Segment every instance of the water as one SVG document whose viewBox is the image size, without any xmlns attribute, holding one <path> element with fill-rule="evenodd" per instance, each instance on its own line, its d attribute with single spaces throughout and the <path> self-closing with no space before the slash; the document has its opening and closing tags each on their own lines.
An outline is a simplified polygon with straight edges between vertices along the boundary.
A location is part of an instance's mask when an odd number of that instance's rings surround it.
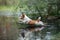
<svg viewBox="0 0 60 40">
<path fill-rule="evenodd" d="M 19 36 L 17 40 L 41 40 L 41 39 L 39 31 L 37 35 L 37 32 L 26 31 L 24 39 L 20 33 Z"/>
<path fill-rule="evenodd" d="M 51 40 L 51 32 L 46 32 L 46 36 L 45 36 L 44 40 Z"/>
</svg>

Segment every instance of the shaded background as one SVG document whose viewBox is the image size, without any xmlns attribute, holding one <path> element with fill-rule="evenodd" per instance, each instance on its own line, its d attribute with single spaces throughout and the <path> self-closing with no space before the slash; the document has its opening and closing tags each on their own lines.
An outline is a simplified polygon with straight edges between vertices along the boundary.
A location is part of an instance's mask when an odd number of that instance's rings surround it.
<svg viewBox="0 0 60 40">
<path fill-rule="evenodd" d="M 54 34 L 55 37 L 57 38 L 55 40 L 60 40 L 60 36 L 59 35 L 60 35 L 60 1 L 59 0 L 0 0 L 0 40 L 16 40 L 18 35 L 19 28 L 23 28 L 24 26 L 22 27 L 22 24 L 19 24 L 17 23 L 18 22 L 18 18 L 21 13 L 21 12 L 27 13 L 26 14 L 28 17 L 30 17 L 31 19 L 36 19 L 40 16 L 43 18 L 41 19 L 43 22 L 46 23 L 47 25 L 52 25 L 50 27 L 47 27 L 45 30 L 42 31 L 43 34 L 44 32 L 49 31 L 52 32 L 52 34 Z M 25 26 L 26 26 L 26 25 Z"/>
</svg>

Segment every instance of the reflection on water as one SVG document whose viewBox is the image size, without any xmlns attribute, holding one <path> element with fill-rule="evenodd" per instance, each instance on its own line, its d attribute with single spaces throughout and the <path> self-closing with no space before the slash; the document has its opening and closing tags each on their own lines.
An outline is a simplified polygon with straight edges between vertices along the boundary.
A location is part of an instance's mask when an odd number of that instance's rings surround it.
<svg viewBox="0 0 60 40">
<path fill-rule="evenodd" d="M 41 34 L 40 33 L 34 32 L 27 31 L 25 34 L 25 35 L 24 39 L 20 33 L 19 36 L 17 40 L 41 40 L 41 36 L 40 38 Z"/>
<path fill-rule="evenodd" d="M 25 37 L 23 38 L 20 32 L 18 39 L 16 40 L 41 40 L 41 36 L 40 32 L 35 32 L 25 31 Z"/>
<path fill-rule="evenodd" d="M 51 32 L 46 32 L 46 36 L 45 36 L 44 40 L 51 40 Z"/>
<path fill-rule="evenodd" d="M 52 32 L 46 32 L 45 36 L 43 37 L 45 38 L 41 38 L 41 33 L 39 32 L 29 32 L 29 31 L 25 33 L 25 37 L 23 38 L 20 33 L 19 36 L 17 40 L 51 40 L 51 36 L 52 38 L 51 33 Z"/>
</svg>

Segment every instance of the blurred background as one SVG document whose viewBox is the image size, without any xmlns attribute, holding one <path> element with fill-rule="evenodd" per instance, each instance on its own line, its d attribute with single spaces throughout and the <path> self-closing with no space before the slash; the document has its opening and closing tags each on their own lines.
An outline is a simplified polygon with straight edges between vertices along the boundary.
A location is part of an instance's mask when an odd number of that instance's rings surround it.
<svg viewBox="0 0 60 40">
<path fill-rule="evenodd" d="M 0 0 L 0 40 L 17 40 L 19 32 L 19 29 L 24 27 L 25 26 L 27 25 L 20 24 L 16 23 L 18 22 L 18 18 L 19 16 L 22 12 L 26 13 L 26 15 L 32 19 L 36 19 L 40 16 L 43 18 L 41 20 L 48 25 L 50 25 L 50 27 L 47 27 L 41 32 L 44 36 L 46 32 L 51 32 L 53 37 L 55 38 L 52 40 L 60 40 L 60 35 L 59 37 L 60 33 L 60 0 Z M 23 25 L 23 26 L 22 27 L 22 25 Z"/>
</svg>

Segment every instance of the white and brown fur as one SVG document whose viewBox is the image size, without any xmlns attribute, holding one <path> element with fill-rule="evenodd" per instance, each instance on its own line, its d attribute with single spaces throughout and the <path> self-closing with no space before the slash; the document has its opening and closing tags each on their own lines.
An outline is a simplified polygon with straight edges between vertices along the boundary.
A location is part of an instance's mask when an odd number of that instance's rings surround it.
<svg viewBox="0 0 60 40">
<path fill-rule="evenodd" d="M 41 31 L 41 30 L 45 28 L 43 26 L 39 27 L 35 27 L 34 25 L 43 25 L 45 24 L 41 21 L 40 21 L 39 17 L 37 20 L 33 20 L 26 16 L 26 14 L 22 13 L 20 17 L 19 16 L 19 21 L 23 23 L 25 23 L 31 25 L 26 28 L 27 29 L 31 32 L 36 31 Z M 29 33 L 28 32 L 28 34 L 29 34 Z"/>
<path fill-rule="evenodd" d="M 33 20 L 26 16 L 26 14 L 22 13 L 22 14 L 19 18 L 21 22 L 26 23 L 32 25 L 43 25 L 45 24 L 41 21 L 39 20 L 41 19 Z"/>
</svg>

